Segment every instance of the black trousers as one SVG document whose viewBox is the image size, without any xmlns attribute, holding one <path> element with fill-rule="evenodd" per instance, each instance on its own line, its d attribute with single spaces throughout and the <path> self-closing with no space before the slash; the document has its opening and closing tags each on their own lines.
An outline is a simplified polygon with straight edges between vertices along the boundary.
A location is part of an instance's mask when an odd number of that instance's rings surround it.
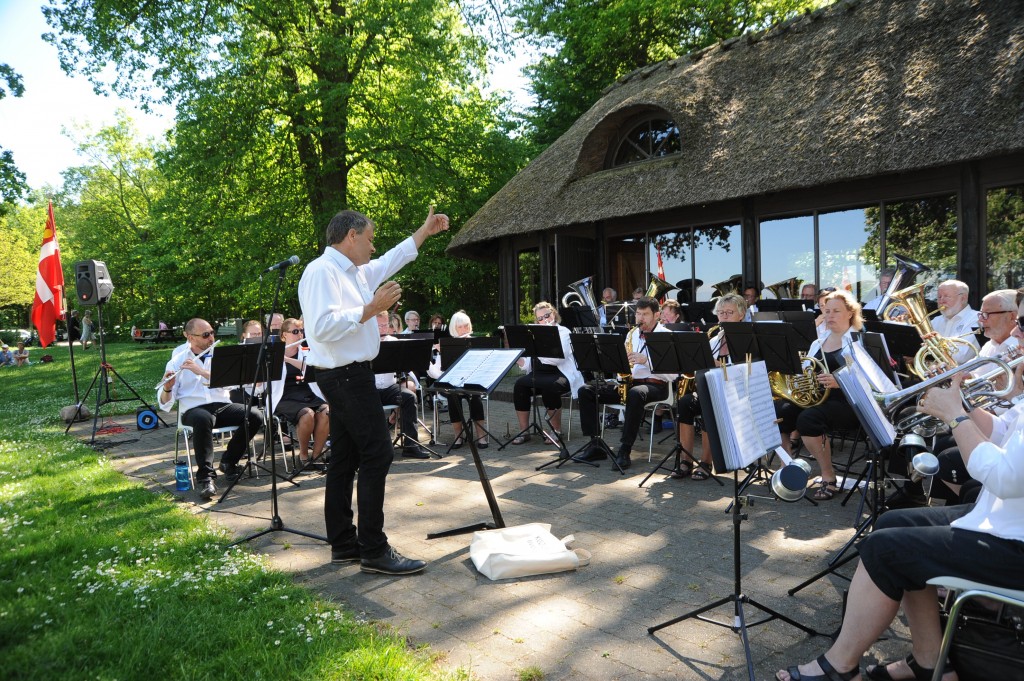
<svg viewBox="0 0 1024 681">
<path fill-rule="evenodd" d="M 919 590 L 925 588 L 929 579 L 941 576 L 954 576 L 1012 589 L 1020 589 L 1020 577 L 1024 572 L 1024 542 L 996 537 L 988 533 L 952 528 L 950 523 L 972 511 L 974 504 L 953 506 L 913 508 L 889 511 L 880 516 L 873 531 L 858 544 L 858 550 L 865 568 L 874 583 L 887 597 L 899 601 L 906 590 Z"/>
<path fill-rule="evenodd" d="M 416 398 L 413 392 L 400 386 L 399 383 L 377 391 L 383 406 L 396 405 L 399 409 L 400 426 L 403 437 L 402 446 L 414 446 L 418 441 L 418 436 L 416 418 Z"/>
<path fill-rule="evenodd" d="M 669 383 L 655 384 L 642 383 L 633 385 L 627 393 L 626 406 L 620 442 L 621 447 L 631 447 L 635 441 L 642 421 L 644 407 L 649 403 L 665 399 L 668 395 Z M 582 429 L 585 436 L 592 437 L 599 435 L 598 413 L 597 404 L 620 404 L 618 389 L 614 384 L 602 384 L 599 389 L 589 384 L 581 387 L 578 393 L 579 411 Z"/>
<path fill-rule="evenodd" d="M 562 405 L 562 396 L 569 392 L 570 388 L 569 380 L 558 371 L 549 365 L 540 365 L 549 369 L 540 369 L 519 378 L 514 385 L 513 392 L 513 403 L 516 411 L 529 411 L 531 407 L 531 397 L 535 392 L 541 395 L 543 404 L 547 410 L 561 409 Z"/>
<path fill-rule="evenodd" d="M 386 480 L 394 455 L 388 427 L 369 362 L 360 362 L 333 369 L 317 370 L 317 382 L 330 406 L 331 456 L 327 471 L 324 508 L 327 539 L 333 548 L 346 548 L 358 545 L 363 557 L 375 558 L 387 551 L 388 541 L 384 529 L 384 501 Z M 353 519 L 352 494 L 357 472 L 358 531 Z"/>
<path fill-rule="evenodd" d="M 254 407 L 247 410 L 244 405 L 233 403 L 211 403 L 189 409 L 181 417 L 181 423 L 192 428 L 192 444 L 195 454 L 197 467 L 195 476 L 198 481 L 206 481 L 216 477 L 216 471 L 213 464 L 213 429 L 235 426 L 239 429 L 233 433 L 222 459 L 223 464 L 237 464 L 249 442 L 256 434 L 263 424 L 263 416 L 261 411 Z M 244 424 L 248 410 L 248 439 L 246 438 Z"/>
</svg>

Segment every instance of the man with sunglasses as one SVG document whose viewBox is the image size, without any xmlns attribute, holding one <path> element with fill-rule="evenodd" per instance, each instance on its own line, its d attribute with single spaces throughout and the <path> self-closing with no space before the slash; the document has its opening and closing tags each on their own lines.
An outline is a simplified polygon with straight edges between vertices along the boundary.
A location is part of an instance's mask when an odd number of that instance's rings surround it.
<svg viewBox="0 0 1024 681">
<path fill-rule="evenodd" d="M 228 388 L 209 388 L 212 352 L 208 352 L 215 341 L 213 328 L 205 319 L 193 318 L 186 323 L 184 329 L 185 343 L 175 349 L 163 375 L 167 381 L 158 390 L 158 404 L 161 410 L 167 412 L 178 401 L 179 420 L 182 425 L 191 427 L 196 460 L 195 476 L 200 497 L 205 500 L 213 498 L 217 491 L 215 480 L 217 473 L 213 464 L 213 429 L 234 426 L 240 427 L 233 434 L 221 461 L 220 469 L 229 479 L 241 473 L 238 464 L 249 442 L 263 424 L 263 416 L 258 408 L 232 402 Z M 248 413 L 248 428 L 242 427 Z"/>
</svg>

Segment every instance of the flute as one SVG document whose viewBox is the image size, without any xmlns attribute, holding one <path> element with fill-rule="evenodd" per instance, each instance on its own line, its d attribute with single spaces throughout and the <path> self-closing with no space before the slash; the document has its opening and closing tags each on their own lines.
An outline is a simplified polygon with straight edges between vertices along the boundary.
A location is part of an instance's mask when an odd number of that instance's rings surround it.
<svg viewBox="0 0 1024 681">
<path fill-rule="evenodd" d="M 161 382 L 156 385 L 155 389 L 159 390 L 170 381 L 174 379 L 177 379 L 183 370 L 183 364 L 189 359 L 185 359 L 182 363 L 178 370 L 171 375 L 164 378 Z M 193 361 L 199 361 L 204 359 L 212 353 L 213 349 L 221 340 L 216 340 L 210 347 L 198 355 L 189 352 Z"/>
</svg>

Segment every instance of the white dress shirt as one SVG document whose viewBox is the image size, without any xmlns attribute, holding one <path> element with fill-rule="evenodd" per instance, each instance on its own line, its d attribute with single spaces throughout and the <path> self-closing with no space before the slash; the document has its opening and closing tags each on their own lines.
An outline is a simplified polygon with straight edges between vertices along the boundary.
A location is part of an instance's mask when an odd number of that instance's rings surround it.
<svg viewBox="0 0 1024 681">
<path fill-rule="evenodd" d="M 1019 343 L 1018 339 L 1013 336 L 1009 336 L 1003 341 L 998 343 L 990 339 L 983 345 L 979 353 L 980 357 L 999 357 L 1011 349 L 1018 347 Z"/>
<path fill-rule="evenodd" d="M 977 312 L 968 305 L 965 308 L 952 317 L 948 318 L 941 314 L 932 319 L 932 329 L 941 336 L 947 338 L 959 338 L 970 343 L 974 350 L 974 354 L 967 346 L 958 344 L 954 358 L 957 364 L 961 364 L 969 359 L 980 350 L 977 339 L 972 331 L 979 326 Z"/>
<path fill-rule="evenodd" d="M 570 341 L 570 332 L 568 328 L 558 325 L 559 334 L 564 358 L 538 358 L 541 363 L 550 365 L 555 367 L 566 377 L 570 384 L 570 395 L 576 396 L 579 389 L 584 383 L 582 375 L 576 366 Z M 528 374 L 532 369 L 532 359 L 524 356 L 522 369 Z"/>
<path fill-rule="evenodd" d="M 213 403 L 230 403 L 230 388 L 209 388 L 205 379 L 190 371 L 186 370 L 179 373 L 166 403 L 162 402 L 164 387 L 157 388 L 157 403 L 162 411 L 169 412 L 177 400 L 179 403 L 179 414 L 183 414 L 194 407 Z M 184 362 L 196 356 L 192 352 L 190 343 L 186 342 L 174 350 L 171 358 L 166 365 L 164 373 L 178 371 Z M 200 360 L 196 360 L 207 372 L 211 369 L 212 351 Z"/>
<path fill-rule="evenodd" d="M 643 380 L 652 378 L 670 383 L 677 377 L 673 374 L 653 374 L 649 368 L 650 356 L 648 355 L 648 364 L 637 363 L 632 368 L 632 376 L 634 379 Z M 645 352 L 646 348 L 646 341 L 641 337 L 640 326 L 632 328 L 628 336 L 632 343 L 631 347 L 633 352 Z M 668 332 L 670 331 L 659 322 L 650 333 L 663 332 Z"/>
<path fill-rule="evenodd" d="M 352 363 L 372 360 L 378 354 L 380 339 L 375 317 L 371 316 L 366 322 L 360 321 L 364 314 L 364 306 L 371 301 L 377 288 L 406 264 L 414 260 L 418 252 L 413 238 L 409 237 L 379 258 L 361 266 L 354 265 L 350 259 L 332 246 L 326 247 L 323 255 L 310 263 L 300 279 L 298 291 L 310 353 L 307 360 L 310 365 L 326 369 L 340 367 Z"/>
</svg>

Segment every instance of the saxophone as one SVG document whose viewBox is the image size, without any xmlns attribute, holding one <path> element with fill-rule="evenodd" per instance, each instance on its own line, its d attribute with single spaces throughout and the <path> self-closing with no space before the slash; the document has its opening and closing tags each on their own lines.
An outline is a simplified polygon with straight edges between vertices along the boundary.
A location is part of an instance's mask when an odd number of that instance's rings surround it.
<svg viewBox="0 0 1024 681">
<path fill-rule="evenodd" d="M 687 374 L 683 373 L 677 384 L 677 400 L 694 391 L 695 374 Z M 710 340 L 721 327 L 717 324 L 709 328 L 706 333 Z"/>
<path fill-rule="evenodd" d="M 618 392 L 621 404 L 625 405 L 628 392 L 632 385 L 632 373 L 617 374 L 617 380 L 619 381 Z M 632 332 L 639 327 L 633 326 L 627 333 L 625 346 L 627 355 L 633 353 L 632 338 Z M 634 365 L 630 360 L 630 370 Z"/>
</svg>

